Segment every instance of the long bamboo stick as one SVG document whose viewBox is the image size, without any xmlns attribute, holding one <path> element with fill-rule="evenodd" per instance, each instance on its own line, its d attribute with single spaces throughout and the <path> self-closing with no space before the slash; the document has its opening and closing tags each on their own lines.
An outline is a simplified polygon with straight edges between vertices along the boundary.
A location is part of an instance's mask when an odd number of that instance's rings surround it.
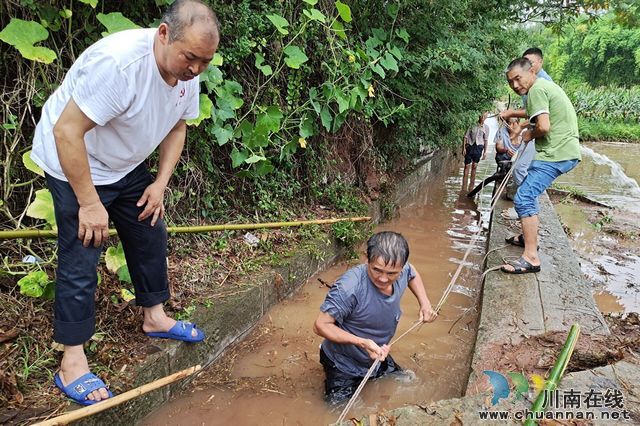
<svg viewBox="0 0 640 426">
<path fill-rule="evenodd" d="M 544 413 L 546 407 L 544 405 L 548 393 L 556 389 L 569 362 L 578 339 L 580 332 L 580 327 L 578 323 L 574 323 L 569 331 L 566 342 L 555 363 L 543 388 L 538 395 L 531 409 L 531 415 L 533 416 L 525 421 L 525 426 L 534 426 L 538 423 L 534 419 L 537 413 Z"/>
<path fill-rule="evenodd" d="M 72 422 L 108 409 L 138 397 L 144 394 L 162 387 L 187 377 L 202 369 L 201 365 L 197 365 L 152 382 L 100 402 L 62 415 L 36 424 L 33 426 L 44 426 L 65 425 Z"/>
<path fill-rule="evenodd" d="M 356 217 L 308 220 L 281 222 L 256 223 L 252 224 L 232 224 L 210 225 L 197 226 L 171 227 L 166 228 L 168 233 L 199 233 L 229 230 L 246 230 L 253 229 L 274 228 L 293 227 L 314 224 L 329 224 L 348 221 L 353 222 L 361 222 L 371 220 L 371 217 Z M 57 238 L 57 230 L 46 230 L 26 229 L 24 230 L 0 231 L 0 240 L 7 239 L 28 238 Z M 117 235 L 116 229 L 109 229 L 109 236 Z"/>
</svg>

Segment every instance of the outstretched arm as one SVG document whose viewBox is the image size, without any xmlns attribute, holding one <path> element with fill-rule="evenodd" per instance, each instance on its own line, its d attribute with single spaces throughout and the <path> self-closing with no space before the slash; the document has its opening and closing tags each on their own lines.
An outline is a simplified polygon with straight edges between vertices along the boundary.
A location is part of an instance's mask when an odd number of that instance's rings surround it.
<svg viewBox="0 0 640 426">
<path fill-rule="evenodd" d="M 411 266 L 412 269 L 415 274 L 414 278 L 410 280 L 408 286 L 418 301 L 420 306 L 420 315 L 419 319 L 424 322 L 433 322 L 437 317 L 437 313 L 433 309 L 429 300 L 426 293 L 422 279 L 419 273 Z"/>
</svg>

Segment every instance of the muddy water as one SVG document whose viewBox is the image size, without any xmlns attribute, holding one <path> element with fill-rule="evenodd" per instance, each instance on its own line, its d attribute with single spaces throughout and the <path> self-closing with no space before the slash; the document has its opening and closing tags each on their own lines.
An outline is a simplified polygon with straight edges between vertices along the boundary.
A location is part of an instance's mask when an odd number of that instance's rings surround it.
<svg viewBox="0 0 640 426">
<path fill-rule="evenodd" d="M 328 288 L 318 282 L 318 278 L 330 283 L 347 270 L 350 265 L 339 264 L 310 279 L 295 296 L 273 308 L 254 331 L 238 348 L 230 350 L 218 363 L 228 365 L 227 375 L 214 371 L 198 383 L 198 389 L 169 403 L 143 421 L 145 425 L 225 424 L 242 425 L 314 425 L 334 423 L 341 409 L 330 409 L 323 401 L 323 371 L 319 363 L 318 348 L 322 339 L 312 333 L 312 326 Z M 385 378 L 368 383 L 349 416 L 361 416 L 388 408 L 460 396 L 465 390 L 477 325 L 477 307 L 484 242 L 483 237 L 472 253 L 454 290 L 450 295 L 437 321 L 423 326 L 405 337 L 392 348 L 392 355 L 399 364 L 415 374 L 402 378 Z M 376 229 L 399 231 L 407 237 L 411 250 L 410 261 L 422 275 L 432 305 L 436 305 L 468 246 L 469 237 L 477 231 L 479 212 L 488 204 L 491 188 L 484 190 L 479 207 L 460 192 L 461 170 L 457 167 L 431 181 L 410 205 L 400 210 L 396 218 Z M 397 336 L 409 328 L 418 317 L 418 305 L 411 292 L 407 290 L 403 299 L 403 316 L 399 324 Z M 491 173 L 495 167 L 491 160 L 481 163 L 477 181 Z"/>
<path fill-rule="evenodd" d="M 594 295 L 601 312 L 640 312 L 640 258 L 637 244 L 600 231 L 594 226 L 593 209 L 586 209 L 579 204 L 561 203 L 554 206 L 562 221 L 571 231 L 570 237 L 574 250 L 581 258 L 581 267 L 586 276 L 594 285 Z M 640 208 L 640 168 L 636 167 L 640 160 L 640 144 L 596 142 L 588 142 L 583 145 L 583 161 L 574 170 L 558 179 L 558 184 L 577 187 L 590 198 L 601 202 L 615 209 L 612 214 L 616 216 L 624 216 L 637 219 Z"/>
</svg>

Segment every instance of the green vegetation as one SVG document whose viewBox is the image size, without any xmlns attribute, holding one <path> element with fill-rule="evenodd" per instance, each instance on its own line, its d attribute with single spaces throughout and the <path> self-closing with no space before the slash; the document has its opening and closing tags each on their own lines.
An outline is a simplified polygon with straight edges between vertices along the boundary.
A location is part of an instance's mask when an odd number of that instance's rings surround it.
<svg viewBox="0 0 640 426">
<path fill-rule="evenodd" d="M 533 35 L 531 43 L 542 48 L 545 53 L 545 68 L 554 79 L 563 87 L 574 103 L 580 119 L 580 137 L 584 140 L 640 141 L 639 123 L 640 117 L 640 63 L 639 59 L 640 45 L 640 26 L 638 26 L 638 5 L 628 6 L 629 14 L 622 13 L 622 9 L 616 9 L 605 14 L 599 19 L 595 19 L 591 16 L 581 15 L 573 22 L 554 29 L 548 28 Z"/>
</svg>

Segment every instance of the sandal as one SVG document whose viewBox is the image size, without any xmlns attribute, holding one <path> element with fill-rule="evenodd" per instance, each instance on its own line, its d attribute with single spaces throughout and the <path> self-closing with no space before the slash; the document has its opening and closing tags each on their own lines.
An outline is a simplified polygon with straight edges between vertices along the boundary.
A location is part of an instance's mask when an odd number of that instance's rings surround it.
<svg viewBox="0 0 640 426">
<path fill-rule="evenodd" d="M 509 244 L 520 247 L 524 248 L 525 246 L 524 240 L 524 236 L 525 235 L 521 234 L 520 235 L 509 237 L 511 238 L 506 238 L 505 241 Z"/>
<path fill-rule="evenodd" d="M 199 329 L 197 329 L 195 324 L 183 321 L 177 321 L 175 325 L 167 332 L 149 332 L 144 334 L 150 337 L 170 339 L 194 343 L 204 340 L 205 336 L 204 332 Z M 193 335 L 192 330 L 196 330 L 196 336 Z"/>
<path fill-rule="evenodd" d="M 518 260 L 506 263 L 514 268 L 514 270 L 510 270 L 506 269 L 504 264 L 501 268 L 501 271 L 511 274 L 515 274 L 536 273 L 541 271 L 540 265 L 535 266 L 522 257 L 521 256 Z"/>
<path fill-rule="evenodd" d="M 76 403 L 85 406 L 92 405 L 103 401 L 87 400 L 87 396 L 94 391 L 102 388 L 106 388 L 110 399 L 114 396 L 111 391 L 109 391 L 105 383 L 93 373 L 87 373 L 82 376 L 71 383 L 65 386 L 62 381 L 58 373 L 55 373 L 54 378 L 54 383 L 65 395 Z"/>
</svg>

